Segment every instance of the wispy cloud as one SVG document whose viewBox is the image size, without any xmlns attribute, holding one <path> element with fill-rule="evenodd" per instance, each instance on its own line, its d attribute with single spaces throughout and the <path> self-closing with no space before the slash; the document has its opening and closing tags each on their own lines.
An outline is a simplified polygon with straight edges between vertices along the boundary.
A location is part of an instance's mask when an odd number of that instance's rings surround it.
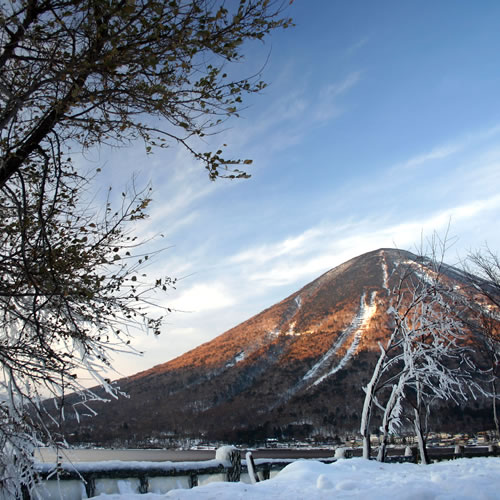
<svg viewBox="0 0 500 500">
<path fill-rule="evenodd" d="M 400 168 L 413 168 L 430 161 L 443 159 L 452 155 L 462 150 L 466 146 L 463 144 L 451 144 L 432 149 L 432 150 L 426 153 L 420 154 L 408 160 L 398 167 Z"/>
<path fill-rule="evenodd" d="M 345 93 L 355 86 L 359 82 L 361 78 L 361 72 L 359 71 L 348 74 L 344 79 L 339 82 L 330 84 L 323 88 L 321 95 L 326 98 L 330 100 L 336 98 Z"/>
<path fill-rule="evenodd" d="M 309 243 L 322 233 L 318 228 L 312 228 L 299 235 L 287 238 L 281 242 L 255 247 L 251 249 L 247 249 L 231 257 L 229 261 L 236 264 L 250 262 L 257 264 L 262 264 L 285 255 L 289 255 L 293 253 L 302 253 Z"/>
<path fill-rule="evenodd" d="M 266 155 L 286 149 L 293 145 L 300 143 L 303 138 L 311 133 L 311 129 L 318 125 L 323 125 L 343 113 L 342 98 L 362 80 L 362 71 L 353 71 L 337 81 L 331 82 L 318 88 L 303 75 L 299 80 L 295 74 L 293 82 L 288 81 L 282 87 L 282 91 L 272 99 L 268 99 L 268 106 L 260 103 L 259 107 L 262 111 L 248 124 L 244 120 L 245 112 L 242 121 L 238 123 L 238 127 L 227 131 L 226 136 L 231 147 L 235 149 L 249 147 L 253 150 L 260 150 Z"/>
<path fill-rule="evenodd" d="M 451 231 L 459 235 L 461 225 L 488 213 L 492 214 L 500 208 L 500 194 L 491 197 L 438 210 L 425 217 L 408 217 L 404 222 L 394 222 L 374 217 L 368 217 L 340 227 L 336 224 L 309 228 L 301 234 L 290 236 L 281 241 L 248 249 L 231 257 L 230 261 L 241 265 L 244 278 L 240 275 L 240 283 L 259 281 L 259 287 L 268 288 L 295 283 L 301 279 L 311 279 L 315 276 L 356 255 L 382 247 L 414 248 L 419 242 L 421 235 L 429 236 L 434 232 L 443 233 L 451 222 Z"/>
<path fill-rule="evenodd" d="M 349 74 L 342 80 L 338 82 L 328 84 L 320 90 L 318 102 L 316 104 L 314 114 L 314 121 L 323 122 L 339 116 L 342 112 L 340 101 L 341 96 L 349 91 L 360 82 L 362 73 L 360 71 L 356 71 Z"/>
<path fill-rule="evenodd" d="M 394 169 L 411 169 L 429 162 L 438 160 L 442 160 L 463 151 L 468 148 L 476 144 L 500 134 L 500 125 L 495 125 L 495 126 L 472 133 L 466 134 L 452 142 L 439 145 L 426 152 L 418 154 L 395 166 Z"/>
<path fill-rule="evenodd" d="M 356 42 L 350 46 L 345 49 L 344 53 L 344 57 L 348 58 L 351 57 L 366 45 L 369 41 L 369 37 L 367 36 L 360 39 Z"/>
</svg>

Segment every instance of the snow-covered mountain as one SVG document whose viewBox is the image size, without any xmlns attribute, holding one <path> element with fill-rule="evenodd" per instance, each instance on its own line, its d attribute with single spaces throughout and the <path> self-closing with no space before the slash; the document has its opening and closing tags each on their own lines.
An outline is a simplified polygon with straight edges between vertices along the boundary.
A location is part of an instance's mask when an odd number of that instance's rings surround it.
<svg viewBox="0 0 500 500">
<path fill-rule="evenodd" d="M 400 281 L 400 269 L 415 265 L 418 257 L 408 252 L 392 249 L 380 249 L 357 257 L 329 271 L 290 296 L 214 339 L 173 360 L 122 380 L 118 383 L 130 396 L 99 407 L 97 417 L 84 420 L 78 429 L 76 439 L 81 440 L 141 439 L 171 434 L 219 438 L 234 442 L 251 437 L 296 437 L 309 434 L 338 435 L 358 431 L 363 395 L 362 387 L 367 383 L 379 351 L 378 343 L 386 339 L 391 330 L 391 320 L 387 313 L 392 297 L 391 292 Z M 487 427 L 488 411 L 478 407 L 466 410 L 451 407 L 439 413 L 436 423 L 443 431 Z M 468 278 L 456 268 L 444 266 L 444 278 L 459 295 L 468 293 Z M 418 265 L 418 279 L 434 280 L 431 269 Z"/>
</svg>

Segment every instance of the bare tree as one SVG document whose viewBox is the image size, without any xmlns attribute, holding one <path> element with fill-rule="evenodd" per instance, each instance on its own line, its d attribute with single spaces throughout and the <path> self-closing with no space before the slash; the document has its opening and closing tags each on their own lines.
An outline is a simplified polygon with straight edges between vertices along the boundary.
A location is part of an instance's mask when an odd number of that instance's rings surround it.
<svg viewBox="0 0 500 500">
<path fill-rule="evenodd" d="M 483 296 L 488 299 L 486 307 L 492 309 L 495 305 L 497 309 L 500 308 L 500 259 L 494 251 L 487 247 L 482 251 L 478 251 L 469 253 L 465 265 L 465 270 L 468 271 L 469 279 L 476 290 Z"/>
<path fill-rule="evenodd" d="M 394 328 L 386 345 L 381 347 L 381 352 L 370 381 L 365 390 L 365 401 L 363 409 L 361 432 L 364 442 L 364 456 L 369 459 L 369 419 L 374 408 L 382 410 L 382 440 L 377 459 L 384 462 L 389 435 L 403 424 L 404 405 L 412 407 L 412 415 L 408 417 L 411 421 L 417 437 L 422 463 L 428 463 L 426 448 L 427 421 L 432 403 L 441 400 L 451 400 L 456 403 L 467 398 L 472 392 L 482 390 L 468 370 L 468 358 L 465 346 L 465 327 L 453 309 L 453 291 L 446 285 L 442 259 L 446 245 L 442 242 L 440 256 L 436 252 L 436 244 L 434 241 L 430 258 L 421 256 L 408 262 L 400 272 L 400 280 L 394 291 L 393 304 L 389 311 L 394 321 Z"/>
<path fill-rule="evenodd" d="M 486 249 L 469 253 L 463 267 L 470 286 L 468 291 L 470 299 L 463 301 L 468 315 L 467 323 L 470 330 L 474 332 L 475 346 L 485 364 L 484 368 L 487 387 L 487 391 L 491 399 L 492 411 L 496 437 L 498 439 L 500 432 L 499 420 L 497 408 L 497 402 L 499 398 L 497 383 L 500 373 L 500 261 L 498 255 L 486 246 Z"/>
<path fill-rule="evenodd" d="M 381 408 L 384 412 L 384 422 L 383 426 L 388 432 L 392 427 L 392 418 L 393 410 L 398 406 L 398 402 L 400 398 L 396 393 L 393 384 L 398 381 L 401 374 L 401 345 L 403 341 L 400 335 L 400 329 L 397 322 L 398 318 L 395 318 L 395 322 L 390 336 L 385 344 L 379 343 L 380 353 L 378 360 L 374 368 L 371 378 L 366 387 L 362 388 L 365 392 L 365 397 L 362 412 L 360 430 L 363 440 L 363 457 L 369 460 L 371 453 L 370 428 L 371 418 L 375 407 Z M 393 291 L 397 300 L 397 304 L 394 309 L 399 309 L 404 296 L 403 291 L 403 287 L 410 274 L 410 270 L 406 267 L 403 271 L 398 284 L 397 290 Z M 379 400 L 383 392 L 387 392 L 390 388 L 390 394 L 388 404 L 386 407 L 380 404 Z M 411 307 L 406 310 L 409 314 Z"/>
<path fill-rule="evenodd" d="M 479 345 L 479 349 L 483 354 L 488 364 L 488 369 L 489 390 L 491 399 L 493 419 L 495 430 L 495 439 L 500 439 L 500 433 L 499 418 L 497 407 L 497 402 L 500 396 L 498 392 L 498 379 L 500 376 L 500 315 L 498 310 L 494 316 L 490 309 L 486 314 L 483 310 L 479 317 L 479 334 L 477 340 Z"/>
<path fill-rule="evenodd" d="M 72 168 L 68 155 L 72 149 L 84 150 L 103 144 L 119 146 L 141 138 L 148 152 L 154 147 L 182 146 L 204 165 L 213 181 L 220 175 L 232 178 L 248 176 L 237 167 L 251 160 L 223 159 L 221 149 L 205 152 L 199 145 L 206 134 L 216 133 L 227 118 L 237 115 L 246 94 L 259 93 L 265 86 L 258 75 L 232 78 L 232 63 L 242 61 L 245 42 L 262 39 L 273 30 L 290 24 L 288 19 L 279 19 L 284 3 L 267 0 L 242 0 L 234 3 L 211 0 L 121 0 L 114 2 L 99 0 L 16 0 L 0 3 L 0 487 L 10 497 L 20 496 L 22 487 L 32 488 L 35 479 L 31 449 L 40 443 L 63 445 L 64 400 L 68 392 L 78 392 L 83 411 L 91 411 L 86 402 L 103 397 L 85 389 L 79 378 L 80 370 L 87 370 L 112 398 L 120 391 L 104 377 L 102 369 L 110 366 L 112 350 L 129 350 L 131 328 L 160 332 L 161 313 L 154 315 L 154 294 L 173 284 L 169 277 L 159 277 L 150 282 L 141 270 L 147 259 L 129 230 L 144 215 L 149 202 L 149 192 L 126 192 L 118 210 L 109 204 L 100 213 L 81 202 L 88 182 Z M 55 411 L 48 412 L 41 399 L 54 395 Z M 79 408 L 74 406 L 74 418 L 79 418 Z"/>
<path fill-rule="evenodd" d="M 30 488 L 34 485 L 32 447 L 39 444 L 65 445 L 62 426 L 65 418 L 63 404 L 67 393 L 77 393 L 72 418 L 79 418 L 80 411 L 91 411 L 87 404 L 91 400 L 104 397 L 86 389 L 80 375 L 87 373 L 94 379 L 94 383 L 104 388 L 108 397 L 117 397 L 120 392 L 106 377 L 105 370 L 111 368 L 111 354 L 116 351 L 130 351 L 130 331 L 149 330 L 158 335 L 164 313 L 155 302 L 155 295 L 173 283 L 168 277 L 150 278 L 141 270 L 149 255 L 140 255 L 141 245 L 129 231 L 138 219 L 144 218 L 150 192 L 123 194 L 121 205 L 115 211 L 108 202 L 100 214 L 80 202 L 80 196 L 88 181 L 80 177 L 68 165 L 56 170 L 30 166 L 15 174 L 19 181 L 11 180 L 0 192 L 0 437 L 0 486 L 13 497 L 18 495 L 22 484 Z M 41 401 L 52 396 L 57 408 L 50 409 Z"/>
<path fill-rule="evenodd" d="M 211 179 L 216 179 L 220 169 L 230 169 L 229 177 L 246 176 L 234 166 L 251 160 L 225 160 L 221 150 L 205 152 L 198 149 L 195 139 L 215 131 L 223 120 L 238 113 L 245 94 L 260 92 L 265 84 L 256 76 L 231 79 L 231 64 L 242 59 L 242 48 L 245 42 L 263 39 L 272 29 L 289 26 L 289 19 L 279 19 L 282 3 L 268 0 L 242 0 L 238 2 L 221 2 L 214 0 L 122 0 L 111 2 L 100 0 L 19 0 L 0 3 L 0 187 L 26 163 L 49 153 L 51 141 L 57 140 L 66 153 L 71 144 L 88 148 L 97 144 L 121 144 L 137 138 L 144 139 L 148 151 L 155 146 L 165 147 L 173 143 L 184 145 L 208 170 Z"/>
<path fill-rule="evenodd" d="M 468 350 L 465 346 L 466 328 L 452 309 L 451 292 L 445 284 L 441 282 L 439 268 L 434 268 L 428 280 L 419 280 L 417 285 L 412 289 L 411 312 L 398 322 L 402 339 L 402 384 L 400 377 L 401 396 L 413 409 L 411 418 L 416 435 L 422 463 L 429 463 L 426 448 L 427 422 L 432 405 L 438 401 L 452 401 L 457 404 L 481 389 L 468 369 Z M 430 262 L 419 272 L 428 273 Z"/>
</svg>

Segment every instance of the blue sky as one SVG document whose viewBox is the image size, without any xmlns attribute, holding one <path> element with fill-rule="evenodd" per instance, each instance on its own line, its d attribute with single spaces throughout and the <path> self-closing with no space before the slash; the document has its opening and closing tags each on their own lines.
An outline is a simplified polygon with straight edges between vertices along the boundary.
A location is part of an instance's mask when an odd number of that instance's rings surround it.
<svg viewBox="0 0 500 500">
<path fill-rule="evenodd" d="M 104 168 L 105 181 L 120 188 L 129 174 L 136 171 L 139 183 L 152 182 L 154 197 L 150 219 L 137 228 L 143 236 L 164 233 L 161 245 L 170 247 L 152 264 L 151 271 L 180 278 L 177 288 L 161 301 L 179 311 L 169 316 L 161 337 L 137 336 L 134 346 L 147 352 L 143 357 L 117 357 L 114 362 L 120 374 L 131 374 L 168 360 L 212 338 L 286 297 L 324 272 L 361 253 L 383 247 L 416 248 L 422 235 L 443 234 L 451 220 L 450 234 L 456 241 L 448 253 L 448 262 L 456 263 L 467 251 L 487 244 L 500 252 L 499 218 L 500 202 L 500 3 L 496 1 L 361 1 L 295 0 L 288 10 L 297 27 L 272 34 L 264 45 L 249 45 L 237 71 L 251 74 L 267 62 L 262 77 L 270 84 L 261 95 L 250 97 L 240 119 L 229 122 L 226 130 L 210 140 L 214 149 L 226 142 L 233 156 L 254 159 L 249 180 L 209 182 L 202 167 L 181 150 L 173 148 L 146 156 L 140 143 L 124 150 L 102 151 L 92 159 Z"/>
</svg>

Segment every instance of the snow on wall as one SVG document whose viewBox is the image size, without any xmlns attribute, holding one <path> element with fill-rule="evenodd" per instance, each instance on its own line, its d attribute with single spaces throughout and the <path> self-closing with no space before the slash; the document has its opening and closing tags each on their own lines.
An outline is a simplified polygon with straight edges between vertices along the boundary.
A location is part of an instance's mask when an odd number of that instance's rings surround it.
<svg viewBox="0 0 500 500">
<path fill-rule="evenodd" d="M 69 499 L 73 500 L 88 499 L 83 482 L 79 480 L 71 480 L 57 481 L 53 480 L 51 481 L 45 481 L 36 486 L 33 497 L 42 500 Z M 0 498 L 3 498 L 1 492 L 0 493 Z"/>
</svg>

